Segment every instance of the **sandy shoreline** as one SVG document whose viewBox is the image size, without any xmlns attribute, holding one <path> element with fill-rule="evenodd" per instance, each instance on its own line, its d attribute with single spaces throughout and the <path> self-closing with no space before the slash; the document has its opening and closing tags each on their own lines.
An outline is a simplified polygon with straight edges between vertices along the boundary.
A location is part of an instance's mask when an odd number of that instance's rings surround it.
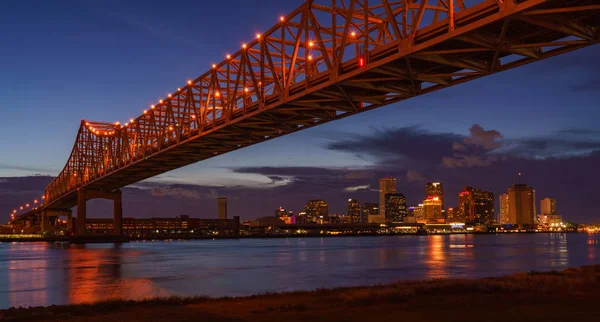
<svg viewBox="0 0 600 322">
<path fill-rule="evenodd" d="M 502 277 L 471 280 L 451 279 L 405 282 L 369 287 L 357 287 L 263 295 L 235 298 L 183 298 L 153 299 L 145 301 L 112 301 L 86 305 L 57 306 L 0 310 L 0 320 L 11 321 L 176 321 L 348 321 L 504 321 L 600 321 L 600 310 L 597 306 L 600 300 L 600 265 L 563 270 L 562 271 L 521 273 Z"/>
</svg>

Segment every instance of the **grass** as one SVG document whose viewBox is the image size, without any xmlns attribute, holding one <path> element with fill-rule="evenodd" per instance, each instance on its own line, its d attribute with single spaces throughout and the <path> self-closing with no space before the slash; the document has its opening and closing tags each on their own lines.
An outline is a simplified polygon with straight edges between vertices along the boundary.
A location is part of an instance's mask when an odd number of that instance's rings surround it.
<svg viewBox="0 0 600 322">
<path fill-rule="evenodd" d="M 144 321 L 143 312 L 153 317 L 150 312 L 186 314 L 181 308 L 196 308 L 203 313 L 210 311 L 217 315 L 211 317 L 207 321 L 218 321 L 222 317 L 241 316 L 246 317 L 236 321 L 282 314 L 296 314 L 301 315 L 342 309 L 349 310 L 364 310 L 368 308 L 388 308 L 411 307 L 422 302 L 442 300 L 447 301 L 455 301 L 458 297 L 477 300 L 486 296 L 493 296 L 501 301 L 510 301 L 518 296 L 542 299 L 567 298 L 572 299 L 583 298 L 590 294 L 600 294 L 600 265 L 557 271 L 520 273 L 502 277 L 475 279 L 444 279 L 403 282 L 377 286 L 325 289 L 284 293 L 269 293 L 243 297 L 212 298 L 208 297 L 159 297 L 139 301 L 113 300 L 89 304 L 27 308 L 13 308 L 0 311 L 0 319 L 29 321 L 36 320 L 75 320 L 82 318 L 98 317 L 99 312 L 109 312 L 120 315 L 135 312 L 140 318 L 129 321 Z"/>
</svg>

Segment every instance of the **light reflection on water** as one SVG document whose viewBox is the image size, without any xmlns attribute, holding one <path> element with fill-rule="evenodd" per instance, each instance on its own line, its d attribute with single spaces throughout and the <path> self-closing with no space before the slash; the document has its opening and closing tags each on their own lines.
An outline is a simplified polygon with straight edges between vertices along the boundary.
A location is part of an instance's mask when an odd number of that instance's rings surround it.
<svg viewBox="0 0 600 322">
<path fill-rule="evenodd" d="M 105 244 L 78 245 L 43 243 L 0 243 L 0 308 L 91 302 L 116 298 L 139 299 L 155 296 L 181 295 L 241 296 L 258 293 L 383 283 L 399 280 L 453 277 L 474 278 L 534 270 L 547 270 L 595 264 L 600 264 L 598 235 L 572 234 L 523 234 L 519 235 L 478 235 L 308 238 L 220 240 L 156 242 L 133 242 L 121 245 Z"/>
</svg>

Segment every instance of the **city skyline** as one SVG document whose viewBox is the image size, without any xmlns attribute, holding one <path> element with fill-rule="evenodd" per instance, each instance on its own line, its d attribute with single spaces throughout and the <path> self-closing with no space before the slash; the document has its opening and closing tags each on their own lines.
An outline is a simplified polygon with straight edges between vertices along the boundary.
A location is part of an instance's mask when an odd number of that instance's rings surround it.
<svg viewBox="0 0 600 322">
<path fill-rule="evenodd" d="M 215 207 L 211 201 L 219 196 L 229 197 L 231 210 L 253 217 L 260 217 L 263 202 L 269 210 L 282 201 L 299 209 L 303 201 L 321 197 L 330 201 L 334 212 L 343 213 L 343 203 L 356 191 L 358 200 L 377 187 L 376 179 L 388 174 L 397 177 L 409 200 L 414 200 L 422 188 L 414 188 L 409 184 L 430 180 L 443 181 L 449 193 L 457 192 L 466 183 L 485 190 L 498 191 L 513 184 L 514 172 L 522 171 L 531 185 L 537 187 L 542 195 L 556 197 L 574 220 L 582 222 L 600 220 L 589 193 L 575 193 L 590 190 L 600 175 L 595 165 L 600 161 L 600 133 L 597 129 L 600 67 L 597 60 L 600 51 L 597 46 L 588 48 L 368 112 L 218 157 L 162 175 L 126 189 L 125 195 L 134 199 L 124 201 L 125 215 L 146 216 L 156 212 L 196 215 L 202 207 L 210 214 Z M 195 10 L 202 4 L 192 4 L 188 12 L 165 16 L 163 6 L 149 5 L 141 12 L 132 13 L 130 5 L 114 7 L 106 3 L 50 6 L 43 1 L 8 3 L 7 10 L 15 13 L 0 22 L 1 29 L 18 31 L 1 35 L 4 44 L 21 50 L 0 52 L 2 75 L 0 90 L 6 109 L 0 124 L 0 135 L 5 139 L 0 142 L 0 216 L 5 222 L 14 207 L 39 195 L 49 180 L 32 175 L 56 175 L 61 169 L 72 146 L 77 125 L 82 118 L 110 122 L 127 120 L 137 115 L 152 102 L 222 59 L 226 52 L 230 52 L 298 5 L 296 1 L 268 1 L 262 6 L 240 3 L 241 12 L 257 16 L 272 17 L 272 21 L 244 21 L 242 14 L 232 14 L 243 21 L 225 26 L 219 33 L 207 33 L 194 27 L 200 11 L 206 21 L 218 23 L 209 11 L 225 8 L 225 4 L 209 4 L 206 10 Z M 90 204 L 91 215 L 108 212 L 109 207 L 98 201 Z M 32 3 L 48 12 L 23 14 Z M 189 55 L 190 46 L 197 49 L 199 42 L 203 44 L 201 55 Z M 68 27 L 86 21 L 76 32 Z M 33 49 L 41 47 L 48 49 L 43 56 Z M 33 87 L 39 95 L 25 95 Z M 65 102 L 66 93 L 78 93 Z M 23 122 L 27 122 L 29 130 L 23 131 Z M 557 80 L 550 83 L 541 81 L 547 78 Z M 78 10 L 79 15 L 70 15 L 71 10 Z M 180 39 L 196 39 L 192 43 Z"/>
</svg>

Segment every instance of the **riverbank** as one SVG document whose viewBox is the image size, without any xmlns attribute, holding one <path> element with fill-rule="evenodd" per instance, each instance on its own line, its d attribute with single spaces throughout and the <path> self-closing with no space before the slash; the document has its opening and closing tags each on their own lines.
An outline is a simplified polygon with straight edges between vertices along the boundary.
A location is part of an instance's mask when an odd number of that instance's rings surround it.
<svg viewBox="0 0 600 322">
<path fill-rule="evenodd" d="M 236 298 L 179 298 L 155 299 L 137 302 L 131 301 L 112 301 L 86 305 L 58 306 L 0 310 L 0 320 L 11 321 L 135 321 L 265 321 L 341 321 L 345 322 L 360 321 L 397 321 L 401 320 L 418 321 L 559 321 L 600 320 L 600 310 L 596 309 L 600 297 L 600 265 L 596 265 L 562 271 L 521 273 L 503 277 L 472 280 L 450 279 L 396 283 L 382 286 L 347 288 L 273 294 Z"/>
</svg>

